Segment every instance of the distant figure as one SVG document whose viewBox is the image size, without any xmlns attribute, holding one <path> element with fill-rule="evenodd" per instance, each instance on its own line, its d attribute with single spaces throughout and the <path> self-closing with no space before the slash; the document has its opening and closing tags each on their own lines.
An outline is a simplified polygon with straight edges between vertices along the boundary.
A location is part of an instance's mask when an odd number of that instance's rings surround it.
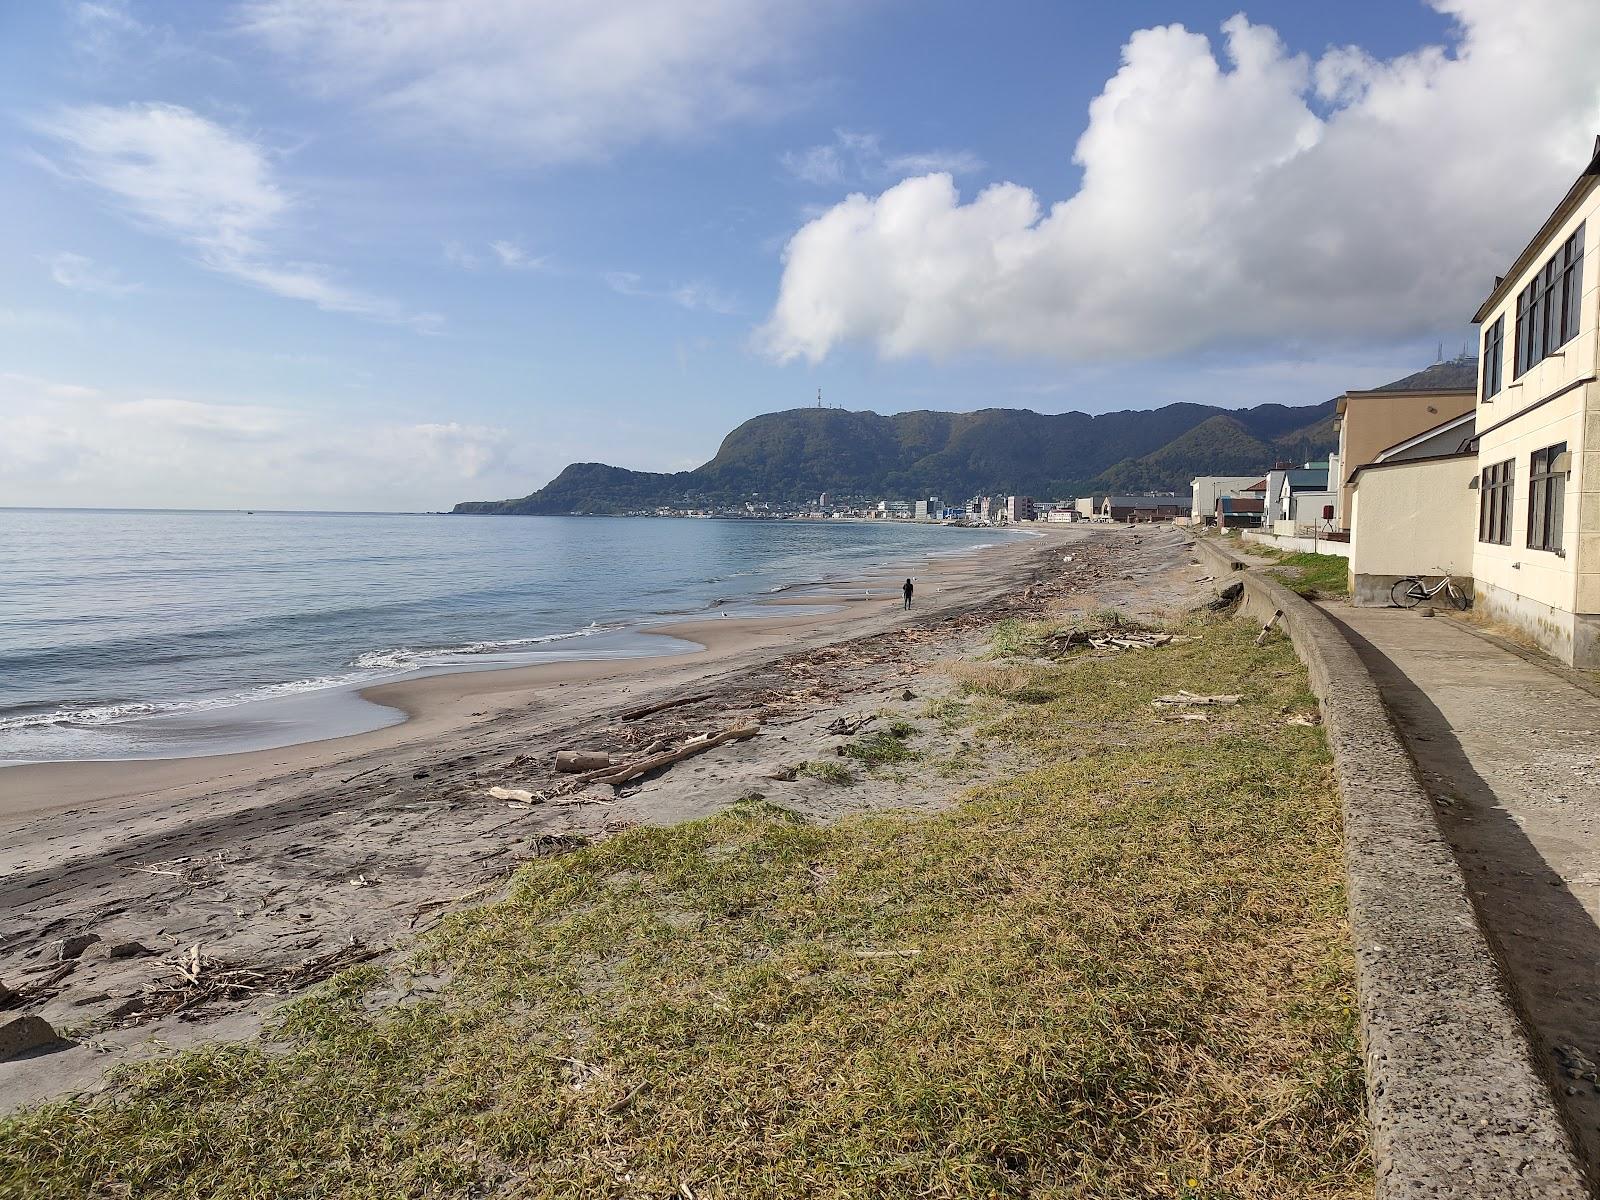
<svg viewBox="0 0 1600 1200">
<path fill-rule="evenodd" d="M 912 608 L 912 600 L 914 589 L 913 583 L 911 579 L 907 578 L 902 589 L 904 600 L 904 609 L 908 611 Z"/>
</svg>

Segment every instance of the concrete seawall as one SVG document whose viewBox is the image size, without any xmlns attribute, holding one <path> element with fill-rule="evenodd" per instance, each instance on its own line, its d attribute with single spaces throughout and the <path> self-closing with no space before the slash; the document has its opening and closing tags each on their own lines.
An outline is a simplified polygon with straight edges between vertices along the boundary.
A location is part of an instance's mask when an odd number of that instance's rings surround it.
<svg viewBox="0 0 1600 1200">
<path fill-rule="evenodd" d="M 1378 1200 L 1462 1197 L 1580 1200 L 1591 1194 L 1478 920 L 1454 855 L 1438 829 L 1432 807 L 1373 681 L 1354 649 L 1316 607 L 1274 580 L 1252 570 L 1235 570 L 1237 560 L 1219 544 L 1197 538 L 1196 549 L 1223 584 L 1237 580 L 1244 584 L 1242 614 L 1264 623 L 1275 614 L 1306 666 L 1321 706 L 1341 797 L 1347 882 Z"/>
</svg>

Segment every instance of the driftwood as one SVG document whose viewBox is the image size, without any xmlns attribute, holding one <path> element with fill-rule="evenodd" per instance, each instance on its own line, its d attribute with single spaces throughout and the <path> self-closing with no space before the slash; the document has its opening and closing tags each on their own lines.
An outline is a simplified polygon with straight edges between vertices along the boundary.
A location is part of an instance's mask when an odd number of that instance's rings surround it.
<svg viewBox="0 0 1600 1200">
<path fill-rule="evenodd" d="M 557 752 L 555 760 L 556 771 L 566 773 L 579 773 L 612 766 L 619 765 L 619 761 L 610 753 L 601 751 L 570 750 Z"/>
<path fill-rule="evenodd" d="M 714 693 L 702 693 L 659 702 L 627 710 L 617 716 L 620 721 L 630 721 L 669 709 L 701 702 L 713 698 Z"/>
<path fill-rule="evenodd" d="M 616 769 L 590 776 L 593 781 L 618 786 L 663 766 L 667 766 L 702 752 L 733 741 L 753 737 L 761 730 L 759 725 L 752 724 L 737 727 L 712 735 L 702 735 L 678 749 L 631 761 Z"/>
<path fill-rule="evenodd" d="M 1158 705 L 1189 706 L 1229 706 L 1239 704 L 1245 698 L 1239 694 L 1203 695 L 1181 690 L 1177 693 L 1157 697 L 1154 703 Z"/>
</svg>

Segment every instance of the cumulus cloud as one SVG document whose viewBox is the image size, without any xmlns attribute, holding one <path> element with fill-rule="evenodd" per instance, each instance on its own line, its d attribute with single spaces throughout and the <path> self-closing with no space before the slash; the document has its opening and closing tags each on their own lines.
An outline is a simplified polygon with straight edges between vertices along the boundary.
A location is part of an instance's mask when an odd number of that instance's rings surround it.
<svg viewBox="0 0 1600 1200">
<path fill-rule="evenodd" d="M 1002 182 L 964 200 L 948 171 L 910 177 L 876 196 L 853 194 L 801 228 L 787 245 L 778 299 L 759 339 L 775 358 L 818 361 L 843 342 L 867 342 L 888 358 L 984 351 L 1086 360 L 1163 355 L 1213 345 L 1261 344 L 1292 337 L 1396 339 L 1460 325 L 1583 166 L 1600 121 L 1600 79 L 1593 70 L 1593 49 L 1600 44 L 1600 7 L 1587 0 L 1430 0 L 1454 20 L 1453 41 L 1381 61 L 1355 46 L 1330 50 L 1316 59 L 1290 52 L 1273 30 L 1236 15 L 1222 25 L 1221 61 L 1208 38 L 1177 25 L 1136 31 L 1124 46 L 1121 66 L 1095 99 L 1073 158 L 1084 172 L 1077 193 L 1048 206 L 1028 188 Z"/>
<path fill-rule="evenodd" d="M 241 24 L 324 91 L 358 97 L 388 125 L 404 133 L 488 144 L 536 164 L 596 160 L 630 144 L 698 138 L 717 125 L 769 115 L 792 104 L 796 89 L 782 85 L 783 66 L 814 30 L 847 7 L 834 0 L 804 5 L 765 0 L 482 0 L 469 4 L 442 4 L 429 0 L 251 0 L 242 7 Z"/>
<path fill-rule="evenodd" d="M 182 106 L 154 103 L 120 106 L 88 105 L 64 109 L 39 125 L 60 147 L 64 158 L 56 167 L 65 175 L 97 187 L 140 226 L 188 245 L 204 266 L 284 297 L 307 301 L 324 310 L 431 329 L 439 323 L 435 315 L 407 313 L 397 302 L 342 285 L 326 265 L 285 260 L 270 244 L 295 201 L 278 180 L 268 154 L 261 146 Z"/>
<path fill-rule="evenodd" d="M 455 422 L 352 421 L 275 406 L 165 397 L 111 396 L 81 385 L 5 372 L 0 375 L 0 504 L 160 504 L 179 507 L 402 508 L 445 504 L 484 489 L 486 477 L 497 471 L 521 481 L 521 472 L 509 460 L 511 436 L 500 428 Z M 489 490 L 510 486 L 497 477 Z"/>
<path fill-rule="evenodd" d="M 836 130 L 833 141 L 781 154 L 779 164 L 796 180 L 816 186 L 833 186 L 856 183 L 880 183 L 889 178 L 910 173 L 947 172 L 953 175 L 968 174 L 981 170 L 985 164 L 975 154 L 965 150 L 935 150 L 912 153 L 890 154 L 883 149 L 880 138 L 876 134 Z"/>
</svg>

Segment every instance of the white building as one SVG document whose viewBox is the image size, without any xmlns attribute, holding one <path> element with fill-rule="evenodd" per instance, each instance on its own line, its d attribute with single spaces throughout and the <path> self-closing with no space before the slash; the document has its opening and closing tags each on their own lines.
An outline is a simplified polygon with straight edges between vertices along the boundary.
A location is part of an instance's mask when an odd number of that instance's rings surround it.
<svg viewBox="0 0 1600 1200">
<path fill-rule="evenodd" d="M 1597 325 L 1600 314 L 1600 229 L 1587 229 L 1600 212 L 1600 141 L 1592 159 L 1560 203 L 1497 283 L 1474 317 L 1482 333 L 1476 414 L 1477 484 L 1477 537 L 1473 557 L 1476 605 L 1492 619 L 1518 626 L 1565 664 L 1600 668 L 1600 394 Z"/>
</svg>

